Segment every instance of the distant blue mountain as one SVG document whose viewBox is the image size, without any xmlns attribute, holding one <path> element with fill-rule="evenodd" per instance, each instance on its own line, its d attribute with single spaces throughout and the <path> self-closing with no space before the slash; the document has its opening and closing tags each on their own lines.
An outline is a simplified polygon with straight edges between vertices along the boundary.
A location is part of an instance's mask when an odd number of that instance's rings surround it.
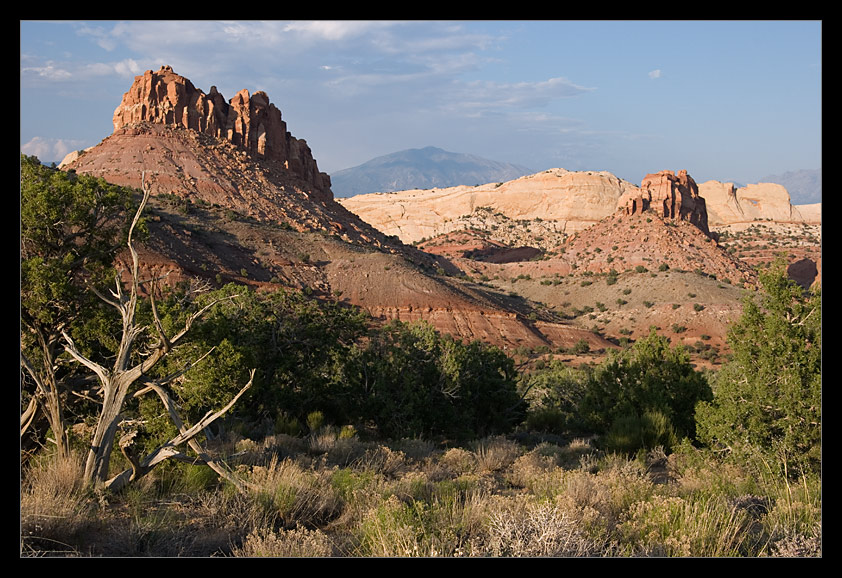
<svg viewBox="0 0 842 578">
<path fill-rule="evenodd" d="M 791 171 L 778 175 L 766 176 L 758 182 L 767 182 L 779 184 L 784 186 L 790 194 L 791 202 L 793 205 L 822 203 L 822 173 L 821 169 L 815 169 L 813 170 L 803 170 Z"/>
<path fill-rule="evenodd" d="M 416 189 L 441 188 L 462 185 L 475 185 L 512 180 L 536 172 L 523 166 L 489 160 L 473 155 L 449 152 L 435 147 L 427 147 L 419 149 L 410 149 L 375 158 L 358 166 L 331 173 L 331 188 L 336 197 L 346 197 L 358 194 Z"/>
</svg>

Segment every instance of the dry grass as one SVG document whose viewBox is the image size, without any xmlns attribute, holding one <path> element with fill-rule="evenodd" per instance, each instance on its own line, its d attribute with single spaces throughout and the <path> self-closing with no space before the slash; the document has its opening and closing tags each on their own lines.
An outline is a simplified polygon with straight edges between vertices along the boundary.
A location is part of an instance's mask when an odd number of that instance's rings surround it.
<svg viewBox="0 0 842 578">
<path fill-rule="evenodd" d="M 699 499 L 654 495 L 651 500 L 634 503 L 624 515 L 626 520 L 619 526 L 629 553 L 635 555 L 682 557 L 719 557 L 740 555 L 743 540 L 747 535 L 746 528 L 750 519 L 745 512 L 731 508 L 722 500 L 703 497 Z"/>
<path fill-rule="evenodd" d="M 83 489 L 82 478 L 84 466 L 81 456 L 73 455 L 64 459 L 54 456 L 44 457 L 26 470 L 21 490 L 21 554 L 56 555 L 74 555 L 78 551 L 69 543 L 73 537 L 89 531 L 95 524 L 91 513 L 92 497 Z"/>
<path fill-rule="evenodd" d="M 334 556 L 334 547 L 329 537 L 319 530 L 309 530 L 305 528 L 297 528 L 292 530 L 275 532 L 265 529 L 256 529 L 249 533 L 241 546 L 234 548 L 232 554 L 236 557 L 306 557 L 310 558 Z"/>
<path fill-rule="evenodd" d="M 253 499 L 264 506 L 272 516 L 277 517 L 277 524 L 287 528 L 293 528 L 299 525 L 310 526 L 322 525 L 338 517 L 342 507 L 342 498 L 334 489 L 331 482 L 331 470 L 325 468 L 315 469 L 305 469 L 293 460 L 273 458 L 267 466 L 253 467 L 247 479 L 252 488 Z"/>
<path fill-rule="evenodd" d="M 558 504 L 521 498 L 507 501 L 501 504 L 501 508 L 491 513 L 488 531 L 487 555 L 513 557 L 578 557 L 604 555 L 609 551 L 606 545 L 586 532 L 582 527 L 580 518 L 575 511 L 568 510 Z"/>
<path fill-rule="evenodd" d="M 480 473 L 487 473 L 500 472 L 511 465 L 520 455 L 522 452 L 521 448 L 514 442 L 502 436 L 496 436 L 483 439 L 477 442 L 475 453 L 477 468 Z"/>
<path fill-rule="evenodd" d="M 175 468 L 160 477 L 152 475 L 117 496 L 93 492 L 81 487 L 81 460 L 44 459 L 26 472 L 21 494 L 21 556 L 56 556 L 419 557 L 738 556 L 821 556 L 821 485 L 817 480 L 794 484 L 771 478 L 758 480 L 749 470 L 725 465 L 698 451 L 667 456 L 659 451 L 637 459 L 600 454 L 584 439 L 565 444 L 539 443 L 528 448 L 503 437 L 485 438 L 465 448 L 438 449 L 423 440 L 404 440 L 389 447 L 332 431 L 301 438 L 279 435 L 257 442 L 241 439 L 230 442 L 230 454 L 241 461 L 236 471 L 251 488 L 244 494 L 207 477 L 208 470 Z"/>
</svg>

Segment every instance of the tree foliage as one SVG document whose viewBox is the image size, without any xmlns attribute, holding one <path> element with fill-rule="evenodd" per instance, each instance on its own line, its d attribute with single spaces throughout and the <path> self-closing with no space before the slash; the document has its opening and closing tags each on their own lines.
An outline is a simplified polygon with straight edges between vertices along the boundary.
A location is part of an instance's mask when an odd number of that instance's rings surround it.
<svg viewBox="0 0 842 578">
<path fill-rule="evenodd" d="M 525 393 L 530 403 L 530 408 L 527 423 L 533 430 L 559 434 L 575 431 L 584 431 L 586 427 L 582 419 L 580 406 L 587 390 L 589 372 L 586 368 L 580 369 L 573 368 L 558 360 L 553 360 L 541 368 L 522 375 L 520 387 Z"/>
<path fill-rule="evenodd" d="M 95 484 L 118 490 L 146 475 L 159 464 L 170 458 L 205 464 L 243 491 L 245 486 L 225 465 L 208 454 L 196 438 L 212 423 L 227 411 L 253 383 L 253 371 L 245 386 L 223 408 L 208 412 L 190 428 L 184 422 L 166 387 L 190 369 L 190 362 L 177 371 L 157 379 L 153 377 L 154 370 L 187 335 L 196 320 L 217 303 L 212 302 L 187 315 L 182 328 L 170 332 L 165 329 L 156 306 L 156 279 L 149 279 L 149 302 L 152 315 L 151 322 L 145 323 L 138 316 L 140 297 L 139 259 L 133 238 L 150 195 L 143 173 L 141 180 L 143 197 L 128 229 L 126 243 L 130 259 L 128 292 L 119 273 L 115 277 L 115 286 L 109 293 L 97 292 L 97 296 L 118 314 L 121 328 L 116 349 L 98 359 L 81 351 L 67 331 L 61 331 L 65 352 L 77 363 L 88 370 L 97 381 L 95 396 L 98 407 L 93 416 L 93 432 L 90 438 L 83 479 L 86 484 Z M 150 393 L 156 394 L 178 432 L 142 458 L 136 453 L 134 441 L 139 425 L 127 418 L 126 411 L 130 400 Z M 117 445 L 131 467 L 109 479 L 112 452 Z M 188 446 L 197 455 L 190 457 L 182 452 L 182 445 Z M 144 335 L 152 336 L 145 344 L 140 337 Z M 117 443 L 117 435 L 123 432 Z"/>
<path fill-rule="evenodd" d="M 370 320 L 362 311 L 330 302 L 308 298 L 299 292 L 282 290 L 258 293 L 245 287 L 230 284 L 202 295 L 193 303 L 183 298 L 184 292 L 173 292 L 159 307 L 165 326 L 177 326 L 192 309 L 207 302 L 237 293 L 238 299 L 222 301 L 195 326 L 187 341 L 174 350 L 160 370 L 162 374 L 174 370 L 201 352 L 213 351 L 175 384 L 175 392 L 187 415 L 198 414 L 211 400 L 224 398 L 238 389 L 238 385 L 251 368 L 256 368 L 255 383 L 244 404 L 231 413 L 258 428 L 265 422 L 273 423 L 282 415 L 288 415 L 304 423 L 307 413 L 321 410 L 333 423 L 350 419 L 347 410 L 348 387 L 343 378 L 342 369 L 356 342 L 366 334 Z"/>
<path fill-rule="evenodd" d="M 361 418 L 371 420 L 381 434 L 390 437 L 406 437 L 432 435 L 460 437 L 484 435 L 509 431 L 522 420 L 525 414 L 516 386 L 514 362 L 499 349 L 476 341 L 465 344 L 447 335 L 440 335 L 431 325 L 422 322 L 413 324 L 391 323 L 374 335 L 367 347 L 358 354 L 350 378 L 356 385 Z"/>
<path fill-rule="evenodd" d="M 176 389 L 180 404 L 186 412 L 197 411 L 215 396 L 229 396 L 249 367 L 257 368 L 254 385 L 247 401 L 230 415 L 259 428 L 289 417 L 305 425 L 309 413 L 320 412 L 329 424 L 354 424 L 360 429 L 374 429 L 379 436 L 392 437 L 431 435 L 461 436 L 506 431 L 523 418 L 516 389 L 514 364 L 502 351 L 479 342 L 465 343 L 440 334 L 427 324 L 390 323 L 380 327 L 362 310 L 284 290 L 261 294 L 230 285 L 205 296 L 212 300 L 229 291 L 240 292 L 238 300 L 221 303 L 194 328 L 190 340 L 174 350 L 160 370 L 164 373 L 178 367 L 185 360 L 217 343 L 217 348 L 180 380 Z M 177 322 L 179 298 L 173 298 L 165 308 L 167 322 Z"/>
<path fill-rule="evenodd" d="M 787 277 L 784 265 L 780 262 L 760 275 L 762 290 L 746 298 L 741 319 L 730 328 L 728 340 L 733 352 L 732 360 L 720 371 L 715 383 L 715 398 L 710 402 L 700 405 L 697 416 L 701 439 L 715 447 L 725 447 L 739 454 L 758 452 L 792 472 L 820 469 L 821 458 L 821 290 L 809 294 Z"/>
<path fill-rule="evenodd" d="M 21 305 L 22 319 L 26 325 L 62 329 L 92 297 L 87 286 L 108 279 L 115 255 L 123 246 L 133 199 L 133 190 L 109 184 L 99 178 L 62 171 L 42 165 L 36 157 L 21 155 L 20 198 Z"/>
<path fill-rule="evenodd" d="M 705 376 L 693 368 L 689 356 L 683 347 L 671 347 L 668 338 L 659 335 L 653 330 L 648 337 L 638 341 L 631 348 L 612 355 L 595 370 L 589 378 L 581 408 L 585 421 L 598 433 L 609 433 L 612 427 L 628 430 L 630 425 L 637 424 L 643 434 L 641 439 L 647 440 L 646 429 L 655 426 L 666 435 L 656 437 L 665 442 L 669 441 L 672 431 L 677 438 L 695 439 L 695 407 L 698 402 L 712 400 L 712 391 Z"/>
<path fill-rule="evenodd" d="M 44 427 L 37 427 L 38 416 L 45 416 L 60 453 L 66 453 L 69 442 L 64 424 L 68 398 L 67 386 L 75 369 L 61 363 L 62 349 L 59 345 L 60 333 L 94 322 L 100 310 L 100 304 L 91 289 L 109 278 L 114 258 L 123 245 L 133 202 L 133 191 L 90 176 L 79 176 L 42 165 L 36 157 L 21 155 L 20 170 L 20 246 L 21 398 L 22 403 L 21 438 L 22 447 L 27 447 L 32 440 L 39 443 L 45 434 Z"/>
</svg>

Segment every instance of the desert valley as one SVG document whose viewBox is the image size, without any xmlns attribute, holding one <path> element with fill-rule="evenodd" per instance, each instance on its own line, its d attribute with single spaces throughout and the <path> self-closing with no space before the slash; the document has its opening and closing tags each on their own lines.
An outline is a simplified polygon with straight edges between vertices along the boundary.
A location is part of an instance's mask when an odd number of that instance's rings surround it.
<svg viewBox="0 0 842 578">
<path fill-rule="evenodd" d="M 165 287 L 201 286 L 212 291 L 235 285 L 265 294 L 283 290 L 316 302 L 364 312 L 371 326 L 388 327 L 390 322 L 427 322 L 439 335 L 498 349 L 525 376 L 549 367 L 588 372 L 657 335 L 672 347 L 683 346 L 694 375 L 711 375 L 727 365 L 733 354 L 729 331 L 744 313 L 744 299 L 761 291 L 763 272 L 782 262 L 787 276 L 805 291 L 821 292 L 821 204 L 793 205 L 785 187 L 767 182 L 741 186 L 719 181 L 696 182 L 683 167 L 653 167 L 634 184 L 606 172 L 551 169 L 503 182 L 334 197 L 330 176 L 321 171 L 307 142 L 290 134 L 278 108 L 265 93 L 243 90 L 228 100 L 213 87 L 206 93 L 168 66 L 137 76 L 113 114 L 114 131 L 96 146 L 70 154 L 58 168 L 65 173 L 100 178 L 111 184 L 151 193 L 143 217 L 148 233 L 136 243 L 140 278 L 161 278 Z M 490 445 L 457 455 L 454 448 L 423 446 L 424 475 L 407 465 L 422 441 L 406 439 L 392 449 L 342 446 L 338 432 L 325 453 L 301 446 L 276 453 L 270 474 L 284 455 L 309 454 L 312 468 L 294 462 L 302 481 L 297 494 L 330 482 L 315 464 L 333 464 L 333 488 L 341 475 L 348 477 L 330 505 L 301 505 L 274 529 L 299 532 L 298 539 L 315 545 L 310 555 L 414 555 L 376 547 L 346 530 L 353 519 L 376 520 L 346 507 L 363 487 L 360 460 L 382 465 L 400 453 L 403 463 L 385 477 L 411 484 L 402 474 L 413 469 L 430 497 L 445 501 L 439 482 L 451 479 L 454 488 L 505 485 L 505 496 L 536 493 L 540 477 L 548 508 L 570 508 L 563 528 L 583 542 L 600 515 L 613 522 L 594 533 L 613 545 L 601 549 L 592 542 L 578 550 L 514 549 L 515 534 L 480 540 L 470 524 L 434 544 L 409 540 L 417 555 L 720 555 L 712 550 L 672 549 L 667 538 L 654 543 L 638 524 L 644 515 L 591 495 L 591 504 L 577 503 L 573 488 L 597 482 L 591 437 L 556 431 L 531 445 L 528 459 L 516 452 L 482 471 L 481 456 L 490 457 Z M 783 552 L 783 535 L 764 528 L 759 514 L 740 522 L 740 545 L 724 555 Z M 252 542 L 228 529 L 227 546 L 195 547 L 196 555 L 243 554 Z M 640 458 L 643 478 L 667 474 L 667 455 L 653 461 L 651 452 Z M 413 491 L 404 485 L 392 504 L 371 506 L 394 517 Z M 235 455 L 256 455 L 271 442 L 246 442 L 243 434 Z M 629 487 L 631 473 L 601 466 L 613 485 Z M 124 249 L 117 258 L 125 284 L 130 284 L 132 254 Z M 91 555 L 147 555 L 127 547 L 123 552 L 98 545 Z M 657 496 L 656 485 L 646 486 L 647 500 L 691 500 L 687 495 Z M 568 471 L 566 483 L 550 476 L 549 461 Z M 798 526 L 802 542 L 816 537 L 815 527 Z M 619 534 L 639 540 L 627 549 L 617 541 Z M 505 448 L 515 438 L 486 438 Z M 32 538 L 32 553 L 47 548 Z M 547 443 L 561 447 L 550 458 Z M 802 509 L 816 505 L 805 497 Z M 756 546 L 762 533 L 768 546 Z M 695 468 L 684 464 L 684 476 Z"/>
<path fill-rule="evenodd" d="M 290 136 L 277 108 L 261 93 L 240 92 L 228 106 L 213 87 L 207 96 L 166 67 L 138 78 L 114 114 L 114 133 L 92 149 L 70 155 L 60 167 L 138 189 L 144 171 L 160 207 L 150 243 L 144 249 L 142 264 L 174 281 L 192 277 L 242 282 L 256 287 L 279 284 L 365 308 L 376 318 L 431 321 L 437 329 L 465 339 L 479 339 L 509 349 L 566 349 L 583 339 L 592 351 L 603 351 L 621 338 L 645 335 L 652 324 L 667 332 L 674 325 L 686 328 L 674 337 L 689 346 L 702 339 L 721 350 L 729 321 L 739 314 L 742 290 L 757 283 L 751 267 L 784 253 L 794 277 L 807 286 L 821 281 L 821 205 L 791 206 L 787 191 L 778 184 L 757 184 L 738 189 L 733 184 L 711 181 L 698 185 L 682 171 L 654 171 L 642 188 L 605 172 L 571 172 L 555 169 L 503 183 L 332 198 L 329 176 L 320 172 L 306 142 Z"/>
</svg>

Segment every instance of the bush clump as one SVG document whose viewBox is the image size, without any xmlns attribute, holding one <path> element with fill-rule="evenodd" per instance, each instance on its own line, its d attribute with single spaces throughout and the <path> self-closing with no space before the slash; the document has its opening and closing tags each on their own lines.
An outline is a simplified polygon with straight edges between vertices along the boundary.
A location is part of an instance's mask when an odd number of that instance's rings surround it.
<svg viewBox="0 0 842 578">
<path fill-rule="evenodd" d="M 613 354 L 591 374 L 586 385 L 586 392 L 581 402 L 581 409 L 585 422 L 593 431 L 604 434 L 611 432 L 614 440 L 639 440 L 639 447 L 627 449 L 652 448 L 652 442 L 669 447 L 676 439 L 687 438 L 694 440 L 696 436 L 695 407 L 699 401 L 711 401 L 713 394 L 705 376 L 693 368 L 686 350 L 682 347 L 671 347 L 667 338 L 657 335 L 653 330 L 647 338 L 639 340 L 630 348 Z M 627 437 L 630 431 L 638 431 L 637 437 Z"/>
</svg>

